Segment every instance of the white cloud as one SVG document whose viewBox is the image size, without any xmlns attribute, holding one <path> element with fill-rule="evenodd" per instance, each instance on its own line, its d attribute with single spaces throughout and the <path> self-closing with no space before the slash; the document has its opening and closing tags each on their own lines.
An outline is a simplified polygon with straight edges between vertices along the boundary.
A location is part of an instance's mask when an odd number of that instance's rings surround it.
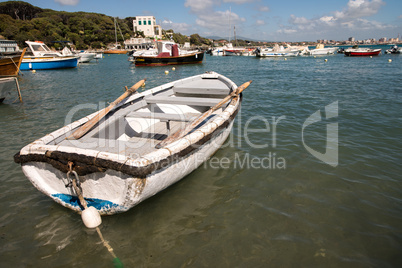
<svg viewBox="0 0 402 268">
<path fill-rule="evenodd" d="M 335 14 L 335 18 L 340 19 L 346 20 L 351 19 L 371 16 L 377 13 L 381 7 L 382 6 L 386 4 L 381 0 L 371 0 L 373 1 L 365 0 L 349 0 L 349 1 L 346 8 L 342 11 L 336 11 Z"/>
<path fill-rule="evenodd" d="M 256 23 L 256 25 L 265 25 L 266 24 L 265 21 L 261 20 L 257 20 Z"/>
<path fill-rule="evenodd" d="M 378 31 L 386 29 L 390 29 L 394 26 L 385 24 L 378 22 L 366 18 L 377 14 L 384 4 L 383 0 L 349 0 L 349 1 L 345 8 L 341 11 L 336 11 L 332 12 L 332 15 L 324 15 L 314 18 L 298 17 L 292 14 L 289 18 L 288 23 L 291 25 L 282 25 L 280 30 L 277 31 L 278 34 L 288 34 L 302 36 L 314 36 L 326 34 L 338 35 L 344 31 L 357 32 L 361 33 L 366 30 L 368 35 L 372 32 Z"/>
<path fill-rule="evenodd" d="M 309 20 L 304 17 L 296 17 L 296 16 L 292 14 L 293 15 L 290 15 L 289 23 L 290 22 L 292 24 L 299 25 L 310 24 L 311 22 L 311 20 Z"/>
<path fill-rule="evenodd" d="M 228 3 L 242 4 L 255 2 L 257 0 L 223 0 L 223 2 Z"/>
<path fill-rule="evenodd" d="M 191 11 L 197 13 L 197 12 L 201 12 L 209 9 L 212 8 L 212 7 L 216 1 L 212 0 L 201 0 L 203 1 L 197 0 L 186 0 L 184 4 L 185 7 L 189 7 Z"/>
<path fill-rule="evenodd" d="M 73 6 L 77 5 L 80 1 L 81 0 L 55 0 L 55 2 L 60 4 L 63 5 L 68 5 Z"/>
<path fill-rule="evenodd" d="M 277 33 L 282 34 L 293 34 L 297 32 L 297 30 L 293 29 L 281 29 L 277 31 Z"/>
<path fill-rule="evenodd" d="M 270 10 L 268 6 L 259 6 L 258 9 L 258 11 L 263 12 L 269 12 Z"/>
<path fill-rule="evenodd" d="M 188 31 L 192 28 L 191 27 L 189 24 L 185 23 L 178 23 L 172 22 L 172 21 L 168 19 L 164 19 L 161 23 L 162 28 L 165 29 L 172 29 L 174 32 L 179 33 L 183 33 Z"/>
<path fill-rule="evenodd" d="M 228 27 L 224 27 L 229 25 L 229 20 L 231 25 L 235 25 L 245 21 L 245 18 L 241 18 L 240 16 L 235 13 L 228 10 L 226 11 L 214 11 L 209 13 L 199 14 L 196 23 L 199 27 L 200 26 L 210 29 L 215 29 L 220 30 L 218 29 L 226 28 L 224 29 L 226 32 Z"/>
</svg>

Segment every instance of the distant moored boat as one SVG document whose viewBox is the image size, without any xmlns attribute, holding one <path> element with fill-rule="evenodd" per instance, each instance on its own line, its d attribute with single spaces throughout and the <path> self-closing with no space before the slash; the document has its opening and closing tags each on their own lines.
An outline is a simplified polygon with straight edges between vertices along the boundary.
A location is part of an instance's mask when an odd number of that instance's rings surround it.
<svg viewBox="0 0 402 268">
<path fill-rule="evenodd" d="M 381 49 L 362 48 L 356 47 L 351 47 L 353 48 L 346 49 L 344 52 L 345 56 L 376 56 L 380 54 L 381 53 Z"/>
<path fill-rule="evenodd" d="M 22 70 L 37 70 L 50 69 L 69 68 L 73 68 L 77 67 L 79 56 L 63 56 L 61 53 L 50 50 L 48 46 L 42 42 L 38 41 L 26 41 L 27 44 L 32 52 L 33 56 L 24 56 L 20 68 Z"/>
</svg>

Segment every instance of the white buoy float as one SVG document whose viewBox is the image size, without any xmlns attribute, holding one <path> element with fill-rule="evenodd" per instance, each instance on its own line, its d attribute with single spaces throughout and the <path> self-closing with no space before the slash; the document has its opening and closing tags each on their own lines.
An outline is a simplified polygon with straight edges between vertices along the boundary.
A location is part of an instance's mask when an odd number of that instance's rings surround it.
<svg viewBox="0 0 402 268">
<path fill-rule="evenodd" d="M 329 60 L 326 59 L 323 61 L 327 62 Z"/>
<path fill-rule="evenodd" d="M 172 67 L 172 70 L 175 71 L 175 67 Z"/>
<path fill-rule="evenodd" d="M 166 75 L 170 73 L 169 72 L 168 70 L 165 70 L 165 73 Z"/>
<path fill-rule="evenodd" d="M 392 62 L 392 59 L 388 59 L 388 62 Z"/>
<path fill-rule="evenodd" d="M 287 59 L 288 58 L 284 58 L 285 62 Z"/>
<path fill-rule="evenodd" d="M 84 224 L 87 228 L 95 228 L 99 226 L 102 222 L 100 214 L 96 208 L 94 207 L 90 207 L 88 206 L 86 201 L 83 196 L 83 194 L 81 190 L 78 186 L 79 182 L 79 178 L 77 173 L 76 172 L 72 170 L 72 162 L 69 162 L 69 165 L 70 171 L 67 172 L 67 178 L 72 172 L 75 177 L 71 180 L 73 188 L 80 202 L 82 207 L 84 208 L 81 213 L 81 217 Z"/>
<path fill-rule="evenodd" d="M 88 207 L 82 211 L 81 216 L 82 220 L 84 224 L 87 228 L 95 228 L 99 226 L 102 222 L 101 217 L 98 211 L 95 207 Z"/>
</svg>

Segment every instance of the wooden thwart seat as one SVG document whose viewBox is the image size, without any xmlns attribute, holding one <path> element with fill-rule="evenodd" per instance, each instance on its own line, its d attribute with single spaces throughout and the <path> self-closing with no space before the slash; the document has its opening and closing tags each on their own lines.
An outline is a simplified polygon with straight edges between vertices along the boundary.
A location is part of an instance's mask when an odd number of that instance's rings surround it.
<svg viewBox="0 0 402 268">
<path fill-rule="evenodd" d="M 176 94 L 193 94 L 200 95 L 219 96 L 224 96 L 228 95 L 230 91 L 229 90 L 228 88 L 192 88 L 178 87 L 174 87 L 173 90 Z"/>
<path fill-rule="evenodd" d="M 204 106 L 211 107 L 215 105 L 221 101 L 223 99 L 217 98 L 208 98 L 186 97 L 177 97 L 157 96 L 150 96 L 145 98 L 145 102 L 152 104 L 175 104 L 179 105 L 200 106 Z"/>
<path fill-rule="evenodd" d="M 161 113 L 141 112 L 132 112 L 128 114 L 127 113 L 126 117 L 142 118 L 149 119 L 157 119 L 163 122 L 172 121 L 181 121 L 186 122 L 191 121 L 191 119 L 195 118 L 196 114 L 181 114 Z"/>
<path fill-rule="evenodd" d="M 188 122 L 194 119 L 194 118 L 198 115 L 189 113 L 185 114 L 181 114 L 161 113 L 141 112 L 135 112 L 135 111 L 126 115 L 126 117 L 140 118 L 151 119 L 157 119 L 161 121 L 162 122 L 166 122 L 167 135 L 170 135 L 170 121 L 173 121 Z"/>
</svg>

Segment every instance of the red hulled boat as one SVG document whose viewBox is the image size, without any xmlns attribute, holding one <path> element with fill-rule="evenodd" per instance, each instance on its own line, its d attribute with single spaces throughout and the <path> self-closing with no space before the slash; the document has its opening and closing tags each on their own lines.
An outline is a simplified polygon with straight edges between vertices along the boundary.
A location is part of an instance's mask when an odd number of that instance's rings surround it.
<svg viewBox="0 0 402 268">
<path fill-rule="evenodd" d="M 349 48 L 344 51 L 345 56 L 376 56 L 380 54 L 381 53 L 381 49 L 362 48 Z"/>
<path fill-rule="evenodd" d="M 204 54 L 204 52 L 194 51 L 190 52 L 182 51 L 178 48 L 178 45 L 173 42 L 161 41 L 157 42 L 158 54 L 156 55 L 147 55 L 133 56 L 135 64 L 135 66 L 157 66 L 172 65 L 189 64 L 193 64 L 202 63 Z"/>
</svg>

